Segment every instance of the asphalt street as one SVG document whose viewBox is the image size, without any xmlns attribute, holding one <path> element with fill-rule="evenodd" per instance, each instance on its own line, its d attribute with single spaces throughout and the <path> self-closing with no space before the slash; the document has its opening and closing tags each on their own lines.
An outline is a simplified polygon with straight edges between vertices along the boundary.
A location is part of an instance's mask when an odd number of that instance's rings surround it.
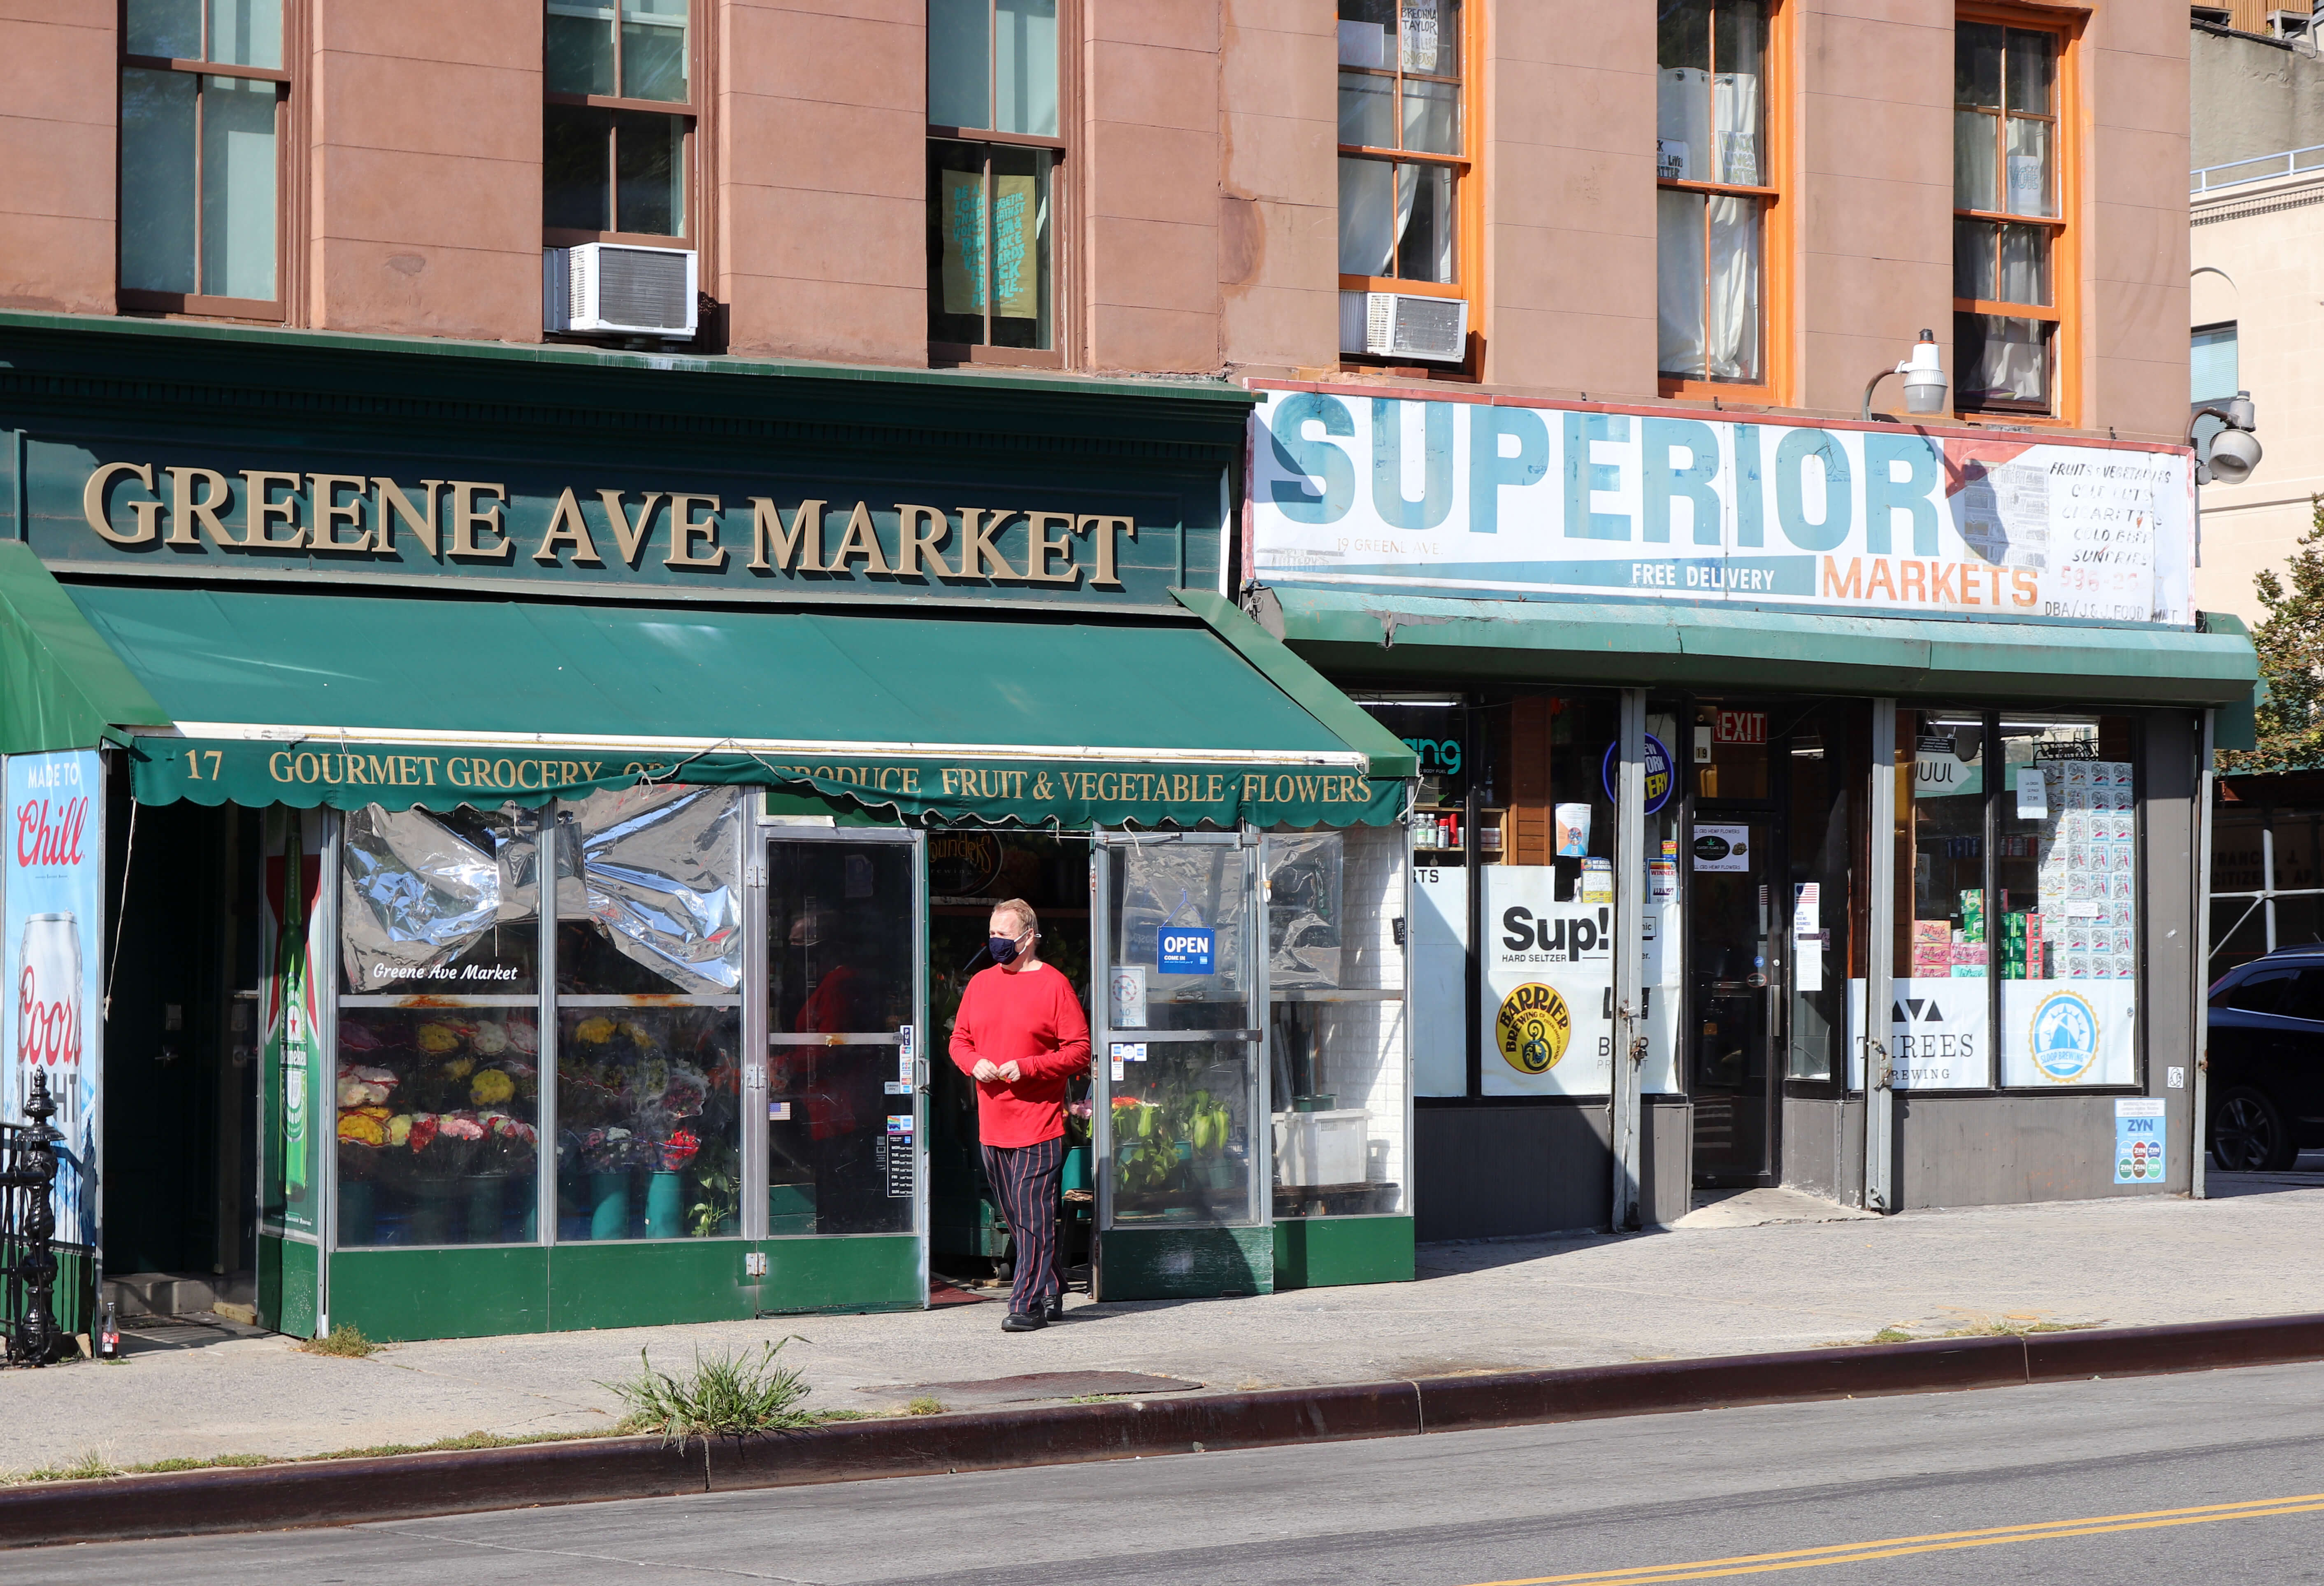
<svg viewBox="0 0 2324 1586">
<path fill-rule="evenodd" d="M 2324 1575 L 2324 1364 L 1713 1412 L 1001 1472 L 527 1510 L 319 1530 L 49 1549 L 0 1555 L 0 1577 L 14 1585 L 158 1579 L 186 1586 L 295 1579 L 301 1586 L 733 1580 L 810 1582 L 1058 1582 L 1442 1586 L 1558 1581 L 1609 1586 L 1783 1576 L 1805 1586 L 1922 1586 L 1941 1581 L 2295 1581 Z"/>
</svg>

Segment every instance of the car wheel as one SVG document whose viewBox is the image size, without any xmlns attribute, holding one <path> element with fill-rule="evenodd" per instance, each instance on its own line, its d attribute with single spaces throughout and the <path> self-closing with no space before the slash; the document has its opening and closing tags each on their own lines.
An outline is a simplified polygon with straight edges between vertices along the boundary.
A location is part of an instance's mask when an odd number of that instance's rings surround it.
<svg viewBox="0 0 2324 1586">
<path fill-rule="evenodd" d="M 2227 1171 L 2282 1171 L 2293 1166 L 2298 1148 L 2282 1111 L 2264 1093 L 2246 1085 L 2229 1089 L 2220 1099 L 2214 1114 L 2211 1130 L 2211 1152 L 2219 1167 Z"/>
</svg>

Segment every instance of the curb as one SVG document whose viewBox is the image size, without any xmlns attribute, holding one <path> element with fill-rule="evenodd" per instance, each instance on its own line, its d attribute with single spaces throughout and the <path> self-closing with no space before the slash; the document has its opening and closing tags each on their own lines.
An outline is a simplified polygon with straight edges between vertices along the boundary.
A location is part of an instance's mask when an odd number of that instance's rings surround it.
<svg viewBox="0 0 2324 1586">
<path fill-rule="evenodd" d="M 847 1423 L 675 1451 L 653 1438 L 617 1438 L 54 1483 L 0 1489 L 0 1548 L 359 1523 L 558 1504 L 684 1495 L 1392 1436 L 1755 1405 L 1966 1389 L 2324 1360 L 2324 1314 L 2254 1320 L 1853 1347 L 1593 1368 L 1526 1371 Z"/>
</svg>

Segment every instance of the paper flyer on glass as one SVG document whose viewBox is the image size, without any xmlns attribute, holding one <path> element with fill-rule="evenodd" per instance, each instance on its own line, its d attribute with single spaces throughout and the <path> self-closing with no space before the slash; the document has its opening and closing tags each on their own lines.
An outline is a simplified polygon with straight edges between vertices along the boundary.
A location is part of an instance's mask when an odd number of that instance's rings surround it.
<svg viewBox="0 0 2324 1586">
<path fill-rule="evenodd" d="M 1466 598 L 1640 597 L 1841 610 L 1855 613 L 2192 625 L 2193 490 L 2190 458 L 2182 452 L 2104 444 L 2064 444 L 2006 434 L 1933 434 L 1901 426 L 1869 429 L 1480 402 L 1427 401 L 1263 388 L 1252 419 L 1251 553 L 1254 576 L 1271 585 L 1359 587 Z"/>
<path fill-rule="evenodd" d="M 55 1194 L 58 1240 L 89 1248 L 97 1241 L 103 1017 L 104 899 L 103 770 L 96 751 L 10 755 L 5 769 L 7 854 L 5 869 L 5 935 L 0 941 L 14 993 L 5 1000 L 5 1051 L 6 1121 L 23 1122 L 34 1074 L 45 1074 L 57 1111 L 50 1124 L 63 1136 Z"/>
</svg>

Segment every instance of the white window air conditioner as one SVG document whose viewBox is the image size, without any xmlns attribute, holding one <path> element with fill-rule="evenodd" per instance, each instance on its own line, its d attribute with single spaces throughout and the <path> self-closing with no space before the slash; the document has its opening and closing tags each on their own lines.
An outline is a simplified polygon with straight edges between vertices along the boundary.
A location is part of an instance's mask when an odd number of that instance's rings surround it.
<svg viewBox="0 0 2324 1586">
<path fill-rule="evenodd" d="M 1468 300 L 1395 293 L 1343 291 L 1341 295 L 1341 351 L 1379 356 L 1458 364 L 1466 357 Z"/>
<path fill-rule="evenodd" d="M 692 337 L 696 332 L 697 260 L 695 251 L 603 244 L 591 244 L 544 251 L 544 327 L 550 332 L 636 335 L 678 338 Z"/>
</svg>

